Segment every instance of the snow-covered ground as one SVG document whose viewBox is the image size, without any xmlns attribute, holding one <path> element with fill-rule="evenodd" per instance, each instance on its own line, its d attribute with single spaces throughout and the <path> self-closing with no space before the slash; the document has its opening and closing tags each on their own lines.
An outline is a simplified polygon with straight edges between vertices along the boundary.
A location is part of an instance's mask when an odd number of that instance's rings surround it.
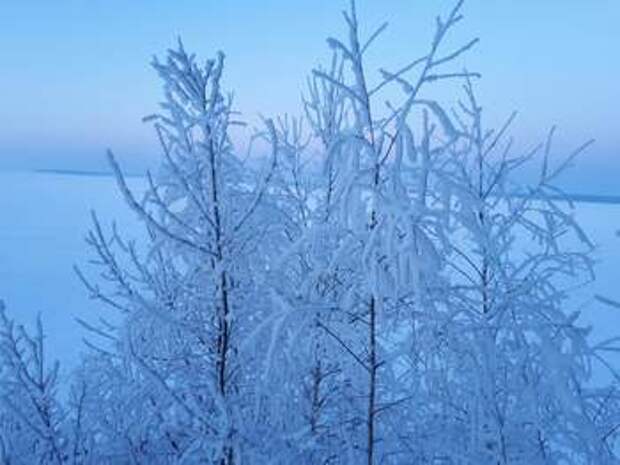
<svg viewBox="0 0 620 465">
<path fill-rule="evenodd" d="M 77 264 L 88 273 L 89 269 L 88 260 L 92 257 L 85 242 L 85 237 L 91 225 L 91 210 L 95 210 L 103 224 L 108 226 L 113 218 L 122 230 L 138 233 L 137 221 L 132 212 L 127 209 L 117 191 L 115 180 L 109 176 L 89 176 L 69 174 L 25 172 L 0 172 L 0 298 L 4 300 L 9 314 L 28 326 L 34 324 L 38 311 L 42 314 L 50 356 L 61 359 L 66 370 L 75 364 L 83 347 L 82 340 L 84 331 L 74 318 L 92 319 L 103 311 L 100 304 L 88 298 L 88 294 L 74 272 L 72 267 Z M 129 184 L 139 190 L 142 179 L 129 179 Z"/>
<path fill-rule="evenodd" d="M 5 299 L 10 315 L 27 324 L 32 324 L 38 312 L 42 314 L 46 330 L 48 347 L 50 355 L 61 360 L 67 370 L 75 364 L 82 349 L 83 329 L 76 323 L 75 318 L 94 319 L 102 310 L 101 305 L 91 300 L 73 270 L 74 263 L 88 272 L 89 252 L 84 240 L 91 223 L 90 211 L 95 209 L 104 224 L 109 224 L 114 219 L 122 230 L 137 238 L 141 235 L 133 212 L 127 209 L 117 191 L 114 179 L 108 176 L 23 172 L 0 172 L 0 298 Z M 620 334 L 620 310 L 610 308 L 594 301 L 592 295 L 596 293 L 620 300 L 620 238 L 615 234 L 620 227 L 620 204 L 576 203 L 576 216 L 597 245 L 597 256 L 600 261 L 596 282 L 575 294 L 575 302 L 582 307 L 584 320 L 594 325 L 594 337 L 598 339 Z M 130 186 L 139 191 L 143 182 L 140 178 L 129 179 Z"/>
</svg>

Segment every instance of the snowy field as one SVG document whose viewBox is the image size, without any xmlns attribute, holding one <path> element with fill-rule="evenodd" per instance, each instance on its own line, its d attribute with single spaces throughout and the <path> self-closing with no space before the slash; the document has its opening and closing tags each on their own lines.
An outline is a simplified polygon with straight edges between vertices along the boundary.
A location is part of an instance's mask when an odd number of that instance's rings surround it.
<svg viewBox="0 0 620 465">
<path fill-rule="evenodd" d="M 38 311 L 42 315 L 47 338 L 49 354 L 61 360 L 65 370 L 76 363 L 83 348 L 82 339 L 84 332 L 75 320 L 76 317 L 87 319 L 94 318 L 104 310 L 99 303 L 89 299 L 88 294 L 74 272 L 72 267 L 77 264 L 87 273 L 95 270 L 87 264 L 91 256 L 84 239 L 91 225 L 91 210 L 95 210 L 104 225 L 109 226 L 113 218 L 124 231 L 138 231 L 136 218 L 124 205 L 113 177 L 29 172 L 0 172 L 0 297 L 4 300 L 11 317 L 30 326 L 35 321 Z M 129 185 L 139 188 L 141 179 L 129 179 Z"/>
<path fill-rule="evenodd" d="M 105 226 L 115 220 L 122 230 L 137 238 L 140 234 L 135 217 L 125 206 L 117 191 L 114 179 L 107 176 L 22 172 L 0 172 L 0 298 L 5 300 L 10 314 L 22 323 L 32 324 L 38 312 L 42 314 L 46 330 L 49 354 L 62 361 L 65 372 L 75 364 L 83 347 L 82 340 L 84 332 L 74 318 L 93 319 L 103 310 L 100 304 L 89 300 L 88 295 L 73 270 L 75 263 L 88 272 L 89 251 L 84 240 L 91 223 L 90 211 L 95 210 Z M 596 282 L 575 294 L 575 304 L 582 308 L 584 321 L 594 324 L 594 337 L 598 339 L 620 334 L 620 311 L 606 307 L 594 301 L 591 295 L 600 294 L 620 300 L 620 281 L 617 276 L 620 266 L 620 238 L 615 233 L 620 227 L 620 204 L 576 203 L 576 216 L 597 245 L 598 273 Z M 139 191 L 143 180 L 135 178 L 129 180 L 130 186 Z"/>
</svg>

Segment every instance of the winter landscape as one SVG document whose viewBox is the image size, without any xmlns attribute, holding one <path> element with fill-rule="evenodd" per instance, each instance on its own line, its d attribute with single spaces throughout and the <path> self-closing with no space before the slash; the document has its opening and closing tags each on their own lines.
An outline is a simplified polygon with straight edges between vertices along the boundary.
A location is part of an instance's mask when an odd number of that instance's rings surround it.
<svg viewBox="0 0 620 465">
<path fill-rule="evenodd" d="M 2 97 L 11 106 L 1 114 L 0 227 L 0 465 L 198 465 L 329 464 L 348 465 L 540 465 L 620 463 L 620 188 L 618 177 L 615 94 L 608 93 L 605 79 L 582 84 L 579 72 L 568 78 L 587 90 L 579 95 L 541 97 L 532 89 L 531 116 L 513 112 L 513 94 L 558 76 L 553 67 L 538 75 L 536 54 L 518 68 L 531 66 L 532 82 L 497 83 L 493 50 L 483 42 L 523 36 L 514 29 L 483 37 L 498 10 L 510 16 L 511 4 L 492 7 L 473 1 L 410 2 L 326 2 L 319 8 L 304 0 L 297 14 L 276 0 L 256 9 L 246 1 L 212 9 L 223 17 L 215 28 L 249 28 L 274 13 L 307 15 L 304 24 L 328 14 L 336 18 L 326 36 L 307 38 L 323 46 L 322 55 L 304 57 L 306 78 L 290 84 L 279 70 L 252 62 L 253 75 L 243 72 L 224 47 L 238 48 L 238 29 L 218 47 L 174 38 L 151 59 L 152 95 L 130 80 L 133 66 L 117 67 L 88 55 L 124 84 L 113 89 L 92 90 L 70 111 L 79 116 L 93 96 L 96 132 L 110 138 L 102 151 L 75 115 L 64 122 L 50 117 L 70 110 L 29 103 L 42 91 Z M 573 21 L 580 21 L 593 44 L 620 15 L 618 5 L 586 14 L 586 2 L 576 2 L 564 11 L 556 5 L 513 7 L 559 22 L 541 26 L 542 36 L 551 40 Z M 535 130 L 551 107 L 583 119 Z M 9 5 L 6 12 L 29 17 L 34 31 L 47 7 Z M 388 32 L 398 22 L 426 32 L 412 44 Z M 25 65 L 8 73 L 3 88 L 30 83 Z M 168 10 L 180 36 L 191 11 L 180 7 Z M 234 83 L 254 102 L 265 92 L 266 109 L 239 104 Z M 15 142 L 21 134 L 40 134 L 48 148 L 33 154 L 33 141 Z M 584 59 L 608 66 L 614 43 Z M 147 132 L 119 126 L 138 110 Z M 300 53 L 275 47 L 282 69 Z M 61 61 L 79 66 L 78 43 Z M 20 26 L 1 23 L 8 38 L 21 36 Z M 19 63 L 28 46 L 7 53 L 9 63 Z M 62 84 L 47 90 L 74 105 Z M 267 91 L 271 87 L 298 91 L 287 99 Z M 118 121 L 100 113 L 106 102 L 118 112 Z M 271 18 L 275 38 L 289 26 Z M 243 43 L 246 59 L 264 48 Z M 132 32 L 137 44 L 147 42 L 151 29 L 144 25 L 144 38 Z M 555 58 L 560 70 L 565 46 L 560 40 Z M 128 7 L 124 21 L 147 10 Z M 138 23 L 118 21 L 119 35 Z M 49 16 L 82 10 L 65 6 Z M 117 106 L 118 94 L 137 99 Z M 21 119 L 36 129 L 22 132 Z M 83 33 L 76 15 L 74 34 Z M 588 20 L 602 24 L 588 31 Z M 108 11 L 98 3 L 93 14 Z"/>
</svg>

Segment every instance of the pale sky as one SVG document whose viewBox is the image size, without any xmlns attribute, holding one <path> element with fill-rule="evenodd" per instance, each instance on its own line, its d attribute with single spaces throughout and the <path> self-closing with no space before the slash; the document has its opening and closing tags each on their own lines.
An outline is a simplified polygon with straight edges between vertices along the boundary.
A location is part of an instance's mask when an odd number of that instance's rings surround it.
<svg viewBox="0 0 620 465">
<path fill-rule="evenodd" d="M 105 149 L 110 146 L 130 169 L 140 170 L 159 156 L 151 129 L 140 118 L 154 111 L 161 95 L 158 79 L 148 65 L 153 53 L 161 56 L 180 34 L 187 48 L 206 58 L 221 49 L 227 54 L 226 84 L 236 95 L 237 108 L 252 122 L 258 113 L 268 116 L 300 112 L 299 100 L 307 73 L 330 56 L 324 38 L 344 35 L 340 10 L 348 6 L 345 0 L 190 0 L 182 1 L 144 0 L 2 0 L 0 7 L 0 169 L 58 168 L 63 169 L 102 169 Z M 566 150 L 592 137 L 598 140 L 568 182 L 572 190 L 620 194 L 620 54 L 620 0 L 468 0 L 464 8 L 465 20 L 460 24 L 451 43 L 458 44 L 477 36 L 482 40 L 475 50 L 457 64 L 484 74 L 478 91 L 491 121 L 498 121 L 516 109 L 520 114 L 513 131 L 525 147 L 541 139 L 552 124 L 558 124 L 558 148 Z M 358 0 L 359 15 L 367 34 L 386 20 L 391 26 L 368 57 L 367 69 L 393 68 L 425 53 L 433 29 L 434 14 L 447 12 L 454 2 L 441 0 Z"/>
</svg>

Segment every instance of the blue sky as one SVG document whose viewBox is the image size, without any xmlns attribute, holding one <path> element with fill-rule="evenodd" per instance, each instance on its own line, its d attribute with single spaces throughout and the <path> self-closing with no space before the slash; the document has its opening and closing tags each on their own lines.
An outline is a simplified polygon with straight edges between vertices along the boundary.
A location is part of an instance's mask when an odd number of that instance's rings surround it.
<svg viewBox="0 0 620 465">
<path fill-rule="evenodd" d="M 153 54 L 160 54 L 181 35 L 188 48 L 205 57 L 222 48 L 227 54 L 227 84 L 236 94 L 237 106 L 250 122 L 260 113 L 270 116 L 286 112 L 297 113 L 304 80 L 311 68 L 329 56 L 324 38 L 342 33 L 341 10 L 347 2 L 338 0 L 200 0 L 174 1 L 144 0 L 3 0 L 0 5 L 0 40 L 2 68 L 0 75 L 0 168 L 56 168 L 101 169 L 104 149 L 111 146 L 128 167 L 138 170 L 159 154 L 151 131 L 139 118 L 154 111 L 159 97 L 159 84 L 148 64 Z M 482 40 L 478 47 L 458 64 L 483 72 L 479 93 L 491 122 L 498 122 L 515 108 L 520 114 L 513 131 L 525 146 L 542 138 L 551 124 L 558 124 L 558 149 L 565 150 L 591 137 L 598 140 L 568 182 L 572 189 L 620 193 L 616 185 L 620 171 L 620 60 L 617 53 L 620 46 L 620 2 L 616 0 L 468 0 L 464 6 L 465 20 L 459 27 L 452 42 L 457 44 L 476 36 Z M 440 0 L 358 0 L 358 12 L 367 32 L 387 20 L 391 26 L 368 59 L 368 68 L 395 67 L 423 53 L 432 32 L 434 14 L 447 11 L 453 2 Z"/>
</svg>

